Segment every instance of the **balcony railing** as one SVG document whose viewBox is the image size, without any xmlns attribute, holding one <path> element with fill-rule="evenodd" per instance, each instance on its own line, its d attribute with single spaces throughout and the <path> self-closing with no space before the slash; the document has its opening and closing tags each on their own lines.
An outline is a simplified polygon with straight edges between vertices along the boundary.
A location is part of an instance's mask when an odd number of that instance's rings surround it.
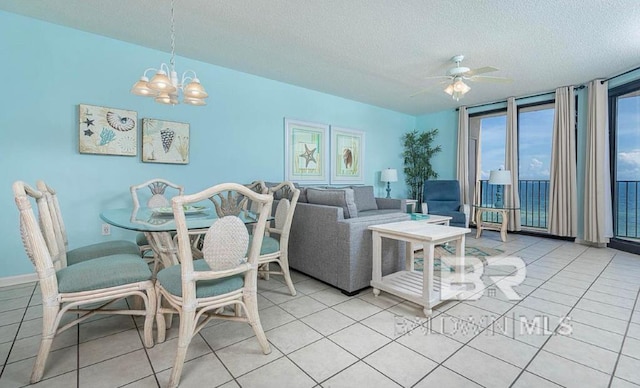
<svg viewBox="0 0 640 388">
<path fill-rule="evenodd" d="M 640 181 L 616 181 L 616 188 L 614 206 L 614 233 L 615 237 L 632 238 L 640 238 L 640 192 Z M 519 189 L 521 216 L 521 225 L 526 227 L 546 229 L 547 225 L 548 202 L 549 196 L 549 180 L 519 180 Z M 490 204 L 494 202 L 497 186 L 488 184 L 488 180 L 481 180 L 481 204 Z M 483 213 L 483 221 L 490 222 L 501 222 L 500 216 L 495 213 Z"/>
<path fill-rule="evenodd" d="M 614 204 L 614 229 L 615 227 L 614 235 L 617 237 L 640 238 L 640 232 L 638 225 L 640 222 L 640 215 L 638 210 L 640 197 L 640 181 L 616 181 L 616 194 Z"/>
<path fill-rule="evenodd" d="M 519 187 L 521 225 L 526 227 L 547 229 L 547 216 L 549 192 L 549 180 L 519 180 Z M 481 204 L 490 204 L 494 202 L 497 189 L 497 185 L 489 185 L 487 180 L 481 180 Z M 501 222 L 501 216 L 495 213 L 483 213 L 483 221 L 490 222 Z"/>
</svg>

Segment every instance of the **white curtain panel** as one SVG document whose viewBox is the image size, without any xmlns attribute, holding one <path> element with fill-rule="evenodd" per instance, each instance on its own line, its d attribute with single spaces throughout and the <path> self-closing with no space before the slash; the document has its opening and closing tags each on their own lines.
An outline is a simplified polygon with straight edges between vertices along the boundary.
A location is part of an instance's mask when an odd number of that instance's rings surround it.
<svg viewBox="0 0 640 388">
<path fill-rule="evenodd" d="M 505 186 L 504 195 L 504 199 L 506 207 L 510 207 L 518 209 L 509 212 L 509 218 L 507 228 L 511 231 L 521 231 L 520 208 L 519 191 L 518 187 L 519 183 L 518 164 L 518 145 L 517 122 L 517 108 L 514 96 L 507 99 L 507 117 L 505 163 L 505 170 L 511 170 L 512 184 Z"/>
<path fill-rule="evenodd" d="M 584 219 L 584 241 L 600 244 L 606 244 L 613 235 L 613 229 L 611 199 L 609 145 L 608 122 L 608 84 L 599 80 L 589 82 L 588 91 L 588 109 L 585 162 Z"/>
<path fill-rule="evenodd" d="M 555 89 L 555 111 L 553 131 L 550 176 L 549 211 L 548 228 L 551 235 L 575 237 L 577 233 L 577 193 L 576 160 L 575 115 L 575 103 L 574 90 L 572 86 Z"/>
<path fill-rule="evenodd" d="M 460 197 L 463 205 L 470 205 L 469 170 L 469 162 L 468 158 L 469 154 L 469 117 L 466 107 L 460 107 L 459 110 L 458 135 L 457 148 L 457 179 L 460 185 Z"/>
<path fill-rule="evenodd" d="M 481 133 L 482 129 L 480 127 L 478 134 L 478 138 L 476 142 L 475 165 L 475 182 L 474 193 L 473 204 L 482 204 L 481 197 L 481 167 L 481 146 L 482 148 L 481 139 Z M 476 223 L 476 214 L 475 209 L 471 209 L 471 216 L 470 218 L 472 223 Z"/>
</svg>

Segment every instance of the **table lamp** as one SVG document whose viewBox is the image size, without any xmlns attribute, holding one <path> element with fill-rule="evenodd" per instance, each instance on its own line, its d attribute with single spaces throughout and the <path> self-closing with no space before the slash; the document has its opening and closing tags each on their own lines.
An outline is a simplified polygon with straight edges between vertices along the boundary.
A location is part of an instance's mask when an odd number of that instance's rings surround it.
<svg viewBox="0 0 640 388">
<path fill-rule="evenodd" d="M 490 170 L 490 175 L 488 183 L 492 185 L 497 185 L 496 192 L 496 196 L 494 206 L 497 208 L 503 208 L 502 193 L 502 189 L 503 185 L 511 185 L 511 174 L 510 170 Z"/>
<path fill-rule="evenodd" d="M 390 195 L 390 182 L 396 182 L 397 180 L 397 169 L 388 168 L 381 171 L 381 181 L 387 183 L 387 186 L 386 190 L 387 194 L 386 198 L 391 198 Z"/>
</svg>

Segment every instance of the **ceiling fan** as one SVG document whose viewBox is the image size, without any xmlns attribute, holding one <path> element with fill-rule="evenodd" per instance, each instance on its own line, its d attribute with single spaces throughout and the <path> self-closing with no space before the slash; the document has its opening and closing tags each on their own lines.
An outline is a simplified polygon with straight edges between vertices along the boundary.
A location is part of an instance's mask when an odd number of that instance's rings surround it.
<svg viewBox="0 0 640 388">
<path fill-rule="evenodd" d="M 465 55 L 457 55 L 451 58 L 451 62 L 456 65 L 447 71 L 447 75 L 426 77 L 426 79 L 447 79 L 439 84 L 446 85 L 444 92 L 448 94 L 457 101 L 472 89 L 463 81 L 482 82 L 512 82 L 510 78 L 483 75 L 484 74 L 498 71 L 499 69 L 489 66 L 473 69 L 466 67 L 460 65 Z M 413 97 L 430 91 L 433 86 L 417 92 L 409 97 Z"/>
</svg>

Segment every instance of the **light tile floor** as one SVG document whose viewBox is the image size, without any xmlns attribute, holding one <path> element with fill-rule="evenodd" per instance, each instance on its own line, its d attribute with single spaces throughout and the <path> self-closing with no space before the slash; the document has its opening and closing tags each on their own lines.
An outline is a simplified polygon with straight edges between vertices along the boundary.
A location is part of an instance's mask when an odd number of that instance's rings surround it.
<svg viewBox="0 0 640 388">
<path fill-rule="evenodd" d="M 261 319 L 272 348 L 272 354 L 263 355 L 248 325 L 230 322 L 214 323 L 202 330 L 190 345 L 180 387 L 438 387 L 640 387 L 640 256 L 609 249 L 597 249 L 562 241 L 511 234 L 507 243 L 502 243 L 497 233 L 485 232 L 481 240 L 468 237 L 467 244 L 501 249 L 508 256 L 522 257 L 528 273 L 523 283 L 515 287 L 522 300 L 510 300 L 493 284 L 480 299 L 448 302 L 435 309 L 430 321 L 424 318 L 420 307 L 384 293 L 374 298 L 370 288 L 351 298 L 300 273 L 293 273 L 298 296 L 290 296 L 285 285 L 276 277 L 259 282 L 259 303 Z M 141 343 L 141 322 L 125 316 L 95 317 L 56 338 L 46 367 L 44 380 L 37 386 L 56 387 L 166 387 L 176 347 L 178 322 L 170 329 L 166 342 L 147 349 Z M 37 284 L 28 284 L 0 289 L 0 387 L 19 387 L 27 385 L 38 347 L 41 327 L 41 300 Z M 498 260 L 485 268 L 485 284 L 506 282 L 503 275 L 514 271 L 516 267 L 502 265 Z"/>
</svg>

